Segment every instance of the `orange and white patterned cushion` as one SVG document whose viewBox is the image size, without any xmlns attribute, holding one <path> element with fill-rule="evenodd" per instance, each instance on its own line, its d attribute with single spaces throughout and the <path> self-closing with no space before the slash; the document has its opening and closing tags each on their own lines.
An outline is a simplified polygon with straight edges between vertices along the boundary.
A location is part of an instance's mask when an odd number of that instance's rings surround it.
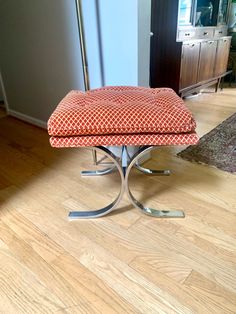
<svg viewBox="0 0 236 314">
<path fill-rule="evenodd" d="M 122 135 L 135 134 L 138 136 L 142 134 L 174 134 L 191 132 L 195 130 L 196 125 L 191 113 L 186 107 L 181 98 L 177 96 L 175 92 L 168 88 L 154 88 L 156 89 L 141 87 L 117 86 L 113 87 L 107 87 L 91 90 L 87 92 L 76 91 L 72 91 L 60 102 L 58 106 L 52 114 L 48 122 L 48 131 L 51 136 L 56 137 L 61 137 L 101 135 Z"/>
<path fill-rule="evenodd" d="M 125 145 L 127 146 L 132 145 L 134 146 L 147 145 L 194 145 L 198 143 L 198 138 L 197 133 L 194 132 L 190 133 L 168 134 L 139 134 L 101 135 L 70 136 L 66 137 L 51 137 L 50 140 L 51 146 L 56 148 L 71 147 L 106 146 L 120 146 Z"/>
</svg>

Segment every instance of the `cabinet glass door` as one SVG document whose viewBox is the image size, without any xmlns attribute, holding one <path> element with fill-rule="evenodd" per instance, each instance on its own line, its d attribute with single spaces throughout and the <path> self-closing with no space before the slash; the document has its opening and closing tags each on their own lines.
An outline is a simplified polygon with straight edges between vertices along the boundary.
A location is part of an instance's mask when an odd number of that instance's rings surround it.
<svg viewBox="0 0 236 314">
<path fill-rule="evenodd" d="M 180 0 L 179 3 L 179 7 L 178 24 L 180 26 L 191 25 L 192 23 L 193 4 L 193 0 Z"/>
<path fill-rule="evenodd" d="M 227 23 L 228 8 L 229 0 L 220 0 L 219 6 L 218 21 L 218 25 L 223 25 Z"/>
<path fill-rule="evenodd" d="M 217 24 L 217 20 L 219 5 L 219 0 L 197 0 L 196 12 L 195 21 L 196 26 L 204 27 L 207 26 L 216 26 Z"/>
</svg>

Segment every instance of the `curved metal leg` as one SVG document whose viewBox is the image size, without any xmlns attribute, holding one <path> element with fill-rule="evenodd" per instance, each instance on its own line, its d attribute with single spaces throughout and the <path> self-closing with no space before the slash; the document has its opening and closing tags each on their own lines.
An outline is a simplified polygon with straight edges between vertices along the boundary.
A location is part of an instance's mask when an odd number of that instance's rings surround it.
<svg viewBox="0 0 236 314">
<path fill-rule="evenodd" d="M 147 168 L 140 165 L 139 162 L 140 156 L 136 161 L 134 165 L 135 168 L 141 172 L 147 175 L 160 176 L 169 176 L 170 174 L 170 170 L 156 170 Z M 131 157 L 129 153 L 127 149 L 127 153 L 129 157 L 130 160 L 132 156 Z M 151 159 L 151 158 L 152 157 L 148 158 Z M 146 153 L 147 155 L 147 150 Z M 144 153 L 143 155 L 145 155 Z"/>
<path fill-rule="evenodd" d="M 92 147 L 92 151 L 93 163 L 95 165 L 97 165 L 97 154 L 96 149 L 95 151 Z"/>
<path fill-rule="evenodd" d="M 116 166 L 114 164 L 114 166 L 101 170 L 89 170 L 81 171 L 81 176 L 100 176 L 109 174 L 115 171 L 116 170 Z"/>
<path fill-rule="evenodd" d="M 87 170 L 81 171 L 81 176 L 100 176 L 109 174 L 117 170 L 116 165 L 115 166 L 113 162 L 104 162 L 104 160 L 108 158 L 107 155 L 104 155 L 99 161 L 97 155 L 97 150 L 93 148 L 91 148 L 93 160 L 93 165 L 97 166 L 99 165 L 106 166 L 110 166 L 102 170 Z"/>
<path fill-rule="evenodd" d="M 125 188 L 130 200 L 135 207 L 139 209 L 146 214 L 156 217 L 168 217 L 170 218 L 185 217 L 184 212 L 180 210 L 175 210 L 171 211 L 167 210 L 159 210 L 147 207 L 146 207 L 141 203 L 137 200 L 135 198 L 131 192 L 129 188 L 129 184 L 128 180 L 131 169 L 136 163 L 138 159 L 155 148 L 155 146 L 143 146 L 145 147 L 141 147 L 139 151 L 132 157 L 126 171 L 125 182 Z"/>
<path fill-rule="evenodd" d="M 170 174 L 170 170 L 156 170 L 143 167 L 140 165 L 139 164 L 138 160 L 137 160 L 134 166 L 135 168 L 143 173 L 148 175 L 165 176 L 169 176 Z"/>
<path fill-rule="evenodd" d="M 112 154 L 109 150 L 104 147 L 93 147 L 92 149 L 102 153 L 112 160 L 113 164 L 114 162 L 114 168 L 115 166 L 118 170 L 121 178 L 121 186 L 120 191 L 116 199 L 110 204 L 103 208 L 97 210 L 91 211 L 71 211 L 69 214 L 68 218 L 71 220 L 75 219 L 88 218 L 97 218 L 105 215 L 114 210 L 120 201 L 124 192 L 124 177 L 122 169 L 119 163 L 119 158 Z"/>
</svg>

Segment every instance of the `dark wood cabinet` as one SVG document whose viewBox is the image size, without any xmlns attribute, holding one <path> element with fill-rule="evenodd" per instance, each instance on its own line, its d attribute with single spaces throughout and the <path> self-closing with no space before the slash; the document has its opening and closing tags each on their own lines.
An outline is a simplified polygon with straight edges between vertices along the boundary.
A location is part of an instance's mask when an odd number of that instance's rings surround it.
<svg viewBox="0 0 236 314">
<path fill-rule="evenodd" d="M 198 75 L 198 64 L 200 49 L 200 43 L 196 42 L 197 43 L 187 43 L 183 44 L 182 49 L 181 69 L 180 80 L 180 89 L 182 89 L 189 86 L 189 85 L 193 85 L 197 83 Z"/>
<path fill-rule="evenodd" d="M 205 8 L 203 4 L 208 2 L 204 0 L 175 0 L 152 0 L 152 7 L 151 30 L 153 34 L 151 38 L 150 75 L 150 87 L 169 87 L 175 90 L 178 94 L 183 96 L 197 91 L 205 86 L 216 83 L 220 78 L 226 74 L 231 37 L 227 35 L 227 9 L 230 1 L 224 1 L 224 17 L 218 15 L 222 13 L 222 1 L 217 0 L 213 1 L 209 1 L 209 6 Z M 207 10 L 208 17 L 202 14 Z"/>
<path fill-rule="evenodd" d="M 224 73 L 227 67 L 228 61 L 229 53 L 231 42 L 231 38 L 223 38 L 218 40 L 217 50 L 216 55 L 216 60 L 215 64 L 214 75 L 216 76 L 220 75 Z"/>
<path fill-rule="evenodd" d="M 198 81 L 205 81 L 210 79 L 215 76 L 214 75 L 214 69 L 215 67 L 216 57 L 217 41 L 211 40 L 213 41 L 207 41 L 201 42 L 198 71 Z"/>
</svg>

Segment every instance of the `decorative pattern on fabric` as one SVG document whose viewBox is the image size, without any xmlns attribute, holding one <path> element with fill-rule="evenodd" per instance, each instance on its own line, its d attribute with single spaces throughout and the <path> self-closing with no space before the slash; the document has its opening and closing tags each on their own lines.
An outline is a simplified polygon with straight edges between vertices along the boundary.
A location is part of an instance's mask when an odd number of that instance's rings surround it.
<svg viewBox="0 0 236 314">
<path fill-rule="evenodd" d="M 141 87 L 117 86 L 113 87 L 106 87 L 93 90 L 87 92 L 75 91 L 71 91 L 59 104 L 51 116 L 48 122 L 48 131 L 51 136 L 99 135 L 106 134 L 116 134 L 173 133 L 179 133 L 190 132 L 195 130 L 196 125 L 191 113 L 186 107 L 181 98 L 177 96 L 175 92 L 168 88 L 156 88 L 156 89 Z"/>
<path fill-rule="evenodd" d="M 136 134 L 106 135 L 96 135 L 82 136 L 60 137 L 50 137 L 50 143 L 52 147 L 62 148 L 65 147 L 74 147 L 97 146 L 113 146 L 132 145 L 136 146 L 145 145 L 193 145 L 197 144 L 198 140 L 198 135 L 194 131 L 193 133 L 173 134 Z"/>
</svg>

